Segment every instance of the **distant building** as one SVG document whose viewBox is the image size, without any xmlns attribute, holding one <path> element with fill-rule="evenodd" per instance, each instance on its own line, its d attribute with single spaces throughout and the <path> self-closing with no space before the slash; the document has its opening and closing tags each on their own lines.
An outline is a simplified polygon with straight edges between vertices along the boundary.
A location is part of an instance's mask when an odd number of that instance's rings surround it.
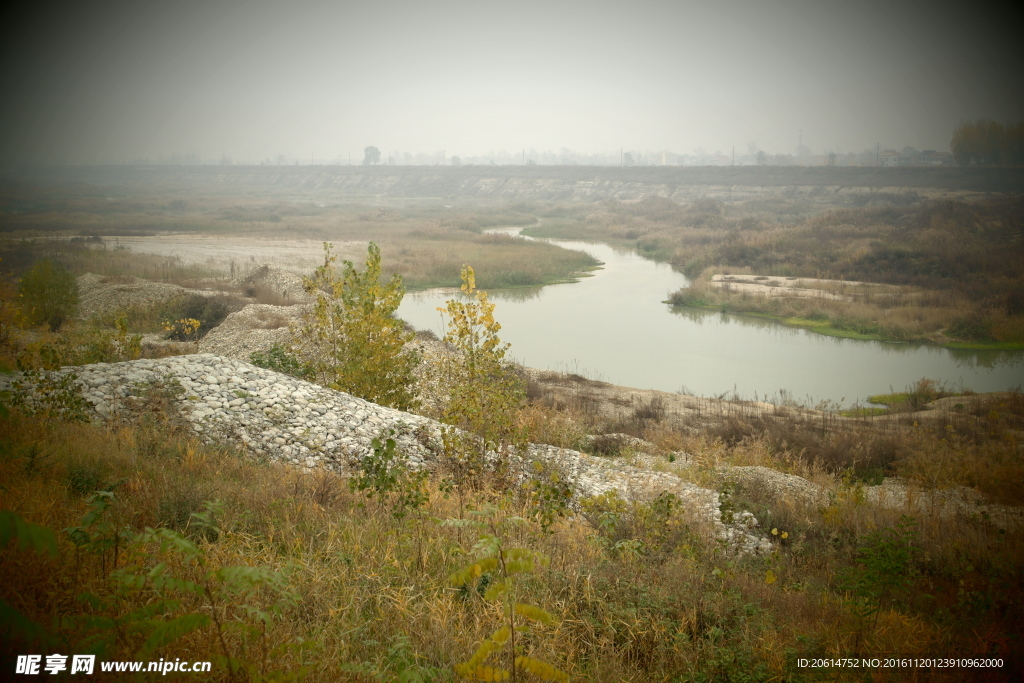
<svg viewBox="0 0 1024 683">
<path fill-rule="evenodd" d="M 901 165 L 900 160 L 901 158 L 899 153 L 896 150 L 889 149 L 882 151 L 879 155 L 879 165 L 885 167 L 895 167 Z"/>
<path fill-rule="evenodd" d="M 933 150 L 926 150 L 921 152 L 917 156 L 915 165 L 922 166 L 955 166 L 955 161 L 951 152 L 940 152 Z"/>
</svg>

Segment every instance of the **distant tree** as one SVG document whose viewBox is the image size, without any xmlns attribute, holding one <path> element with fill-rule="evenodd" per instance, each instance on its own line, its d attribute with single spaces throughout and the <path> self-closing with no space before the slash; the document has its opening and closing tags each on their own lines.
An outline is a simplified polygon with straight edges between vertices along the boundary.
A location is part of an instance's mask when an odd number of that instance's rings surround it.
<svg viewBox="0 0 1024 683">
<path fill-rule="evenodd" d="M 625 166 L 631 166 L 635 164 L 633 156 L 631 152 L 625 152 L 623 156 L 623 162 Z"/>
<path fill-rule="evenodd" d="M 762 166 L 767 164 L 767 157 L 766 153 L 762 150 L 758 150 L 756 154 L 756 158 L 757 164 Z"/>
<path fill-rule="evenodd" d="M 962 166 L 973 165 L 1024 165 L 1024 122 L 1011 123 L 1004 125 L 992 120 L 980 119 L 973 122 L 961 122 L 954 131 L 951 138 L 950 149 L 957 164 Z"/>
<path fill-rule="evenodd" d="M 836 166 L 837 155 L 834 151 L 829 151 L 827 155 L 828 166 Z"/>
<path fill-rule="evenodd" d="M 47 324 L 52 331 L 57 331 L 66 320 L 74 317 L 77 311 L 79 302 L 77 282 L 73 274 L 61 265 L 48 259 L 40 259 L 21 280 L 19 290 L 19 301 L 21 312 L 29 323 L 33 325 Z"/>
<path fill-rule="evenodd" d="M 374 165 L 379 163 L 381 158 L 381 152 L 376 146 L 369 146 L 364 149 L 364 159 L 362 163 L 364 165 Z"/>
</svg>

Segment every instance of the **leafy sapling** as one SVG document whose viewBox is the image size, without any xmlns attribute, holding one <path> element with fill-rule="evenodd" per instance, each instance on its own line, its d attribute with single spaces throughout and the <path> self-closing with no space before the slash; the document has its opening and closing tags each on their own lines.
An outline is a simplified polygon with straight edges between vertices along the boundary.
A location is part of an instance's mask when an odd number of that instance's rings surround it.
<svg viewBox="0 0 1024 683">
<path fill-rule="evenodd" d="M 385 434 L 372 440 L 371 444 L 372 452 L 359 460 L 359 472 L 349 480 L 349 486 L 354 491 L 362 493 L 371 499 L 377 497 L 379 509 L 389 505 L 394 517 L 398 519 L 405 517 L 408 512 L 418 510 L 427 502 L 428 496 L 423 487 L 428 475 L 426 471 L 410 469 L 403 461 L 402 454 L 398 451 L 396 442 L 392 437 L 395 430 L 388 430 Z"/>
<path fill-rule="evenodd" d="M 483 596 L 484 600 L 498 604 L 501 608 L 504 623 L 485 639 L 470 658 L 455 667 L 456 673 L 467 679 L 485 681 L 520 680 L 526 671 L 546 681 L 569 681 L 568 674 L 537 658 L 528 655 L 523 635 L 530 632 L 534 623 L 552 627 L 555 621 L 552 615 L 538 606 L 519 601 L 519 578 L 548 564 L 548 557 L 538 552 L 524 547 L 508 548 L 504 535 L 511 527 L 527 522 L 522 517 L 501 516 L 496 506 L 488 505 L 479 510 L 469 511 L 470 518 L 445 520 L 447 526 L 476 529 L 479 537 L 472 550 L 480 559 L 451 575 L 450 580 L 453 587 L 462 587 L 487 575 L 491 577 Z M 486 664 L 489 657 L 503 654 L 508 663 L 508 668 Z"/>
</svg>

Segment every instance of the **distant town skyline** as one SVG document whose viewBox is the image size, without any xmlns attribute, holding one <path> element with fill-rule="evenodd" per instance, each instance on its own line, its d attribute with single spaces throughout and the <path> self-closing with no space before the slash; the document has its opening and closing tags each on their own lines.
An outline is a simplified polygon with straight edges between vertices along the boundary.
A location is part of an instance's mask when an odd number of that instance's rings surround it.
<svg viewBox="0 0 1024 683">
<path fill-rule="evenodd" d="M 622 149 L 644 154 L 701 155 L 797 154 L 801 145 L 820 156 L 908 146 L 948 152 L 951 134 L 960 120 L 1024 121 L 1021 53 L 1011 24 L 984 4 L 971 10 L 952 2 L 800 0 L 639 0 L 635 3 L 525 0 L 519 3 L 390 0 L 362 3 L 315 0 L 204 0 L 64 3 L 43 1 L 16 10 L 11 38 L 3 46 L 0 166 L 28 163 L 162 163 L 189 158 L 216 163 L 360 163 L 365 146 L 378 146 L 383 159 L 441 153 L 447 158 L 524 160 L 523 150 L 612 160 Z"/>
<path fill-rule="evenodd" d="M 724 165 L 941 165 L 953 163 L 949 150 L 918 150 L 909 145 L 898 148 L 877 146 L 873 149 L 866 149 L 856 152 L 815 151 L 805 146 L 802 154 L 775 153 L 760 149 L 732 150 L 695 150 L 689 153 L 678 153 L 667 150 L 620 150 L 603 153 L 585 153 L 567 149 L 551 150 L 524 149 L 514 152 L 504 150 L 472 155 L 447 154 L 447 150 L 424 152 L 380 151 L 380 159 L 369 163 L 376 166 L 495 165 L 574 165 L 615 166 Z M 368 164 L 364 149 L 356 154 L 322 158 L 311 155 L 305 159 L 283 155 L 256 160 L 225 157 L 206 159 L 195 153 L 174 154 L 154 159 L 137 159 L 129 163 L 136 165 L 326 165 L 360 166 Z"/>
</svg>

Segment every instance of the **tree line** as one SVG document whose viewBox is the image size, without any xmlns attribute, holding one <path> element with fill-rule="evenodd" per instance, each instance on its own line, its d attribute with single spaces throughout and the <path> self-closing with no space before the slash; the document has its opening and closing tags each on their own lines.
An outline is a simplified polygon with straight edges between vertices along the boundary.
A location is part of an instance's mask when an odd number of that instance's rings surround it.
<svg viewBox="0 0 1024 683">
<path fill-rule="evenodd" d="M 964 121 L 960 123 L 953 133 L 950 145 L 956 163 L 961 166 L 978 165 L 990 165 L 1015 166 L 1024 165 L 1024 122 L 1015 122 L 1004 124 L 988 119 L 979 119 L 973 122 Z"/>
</svg>

